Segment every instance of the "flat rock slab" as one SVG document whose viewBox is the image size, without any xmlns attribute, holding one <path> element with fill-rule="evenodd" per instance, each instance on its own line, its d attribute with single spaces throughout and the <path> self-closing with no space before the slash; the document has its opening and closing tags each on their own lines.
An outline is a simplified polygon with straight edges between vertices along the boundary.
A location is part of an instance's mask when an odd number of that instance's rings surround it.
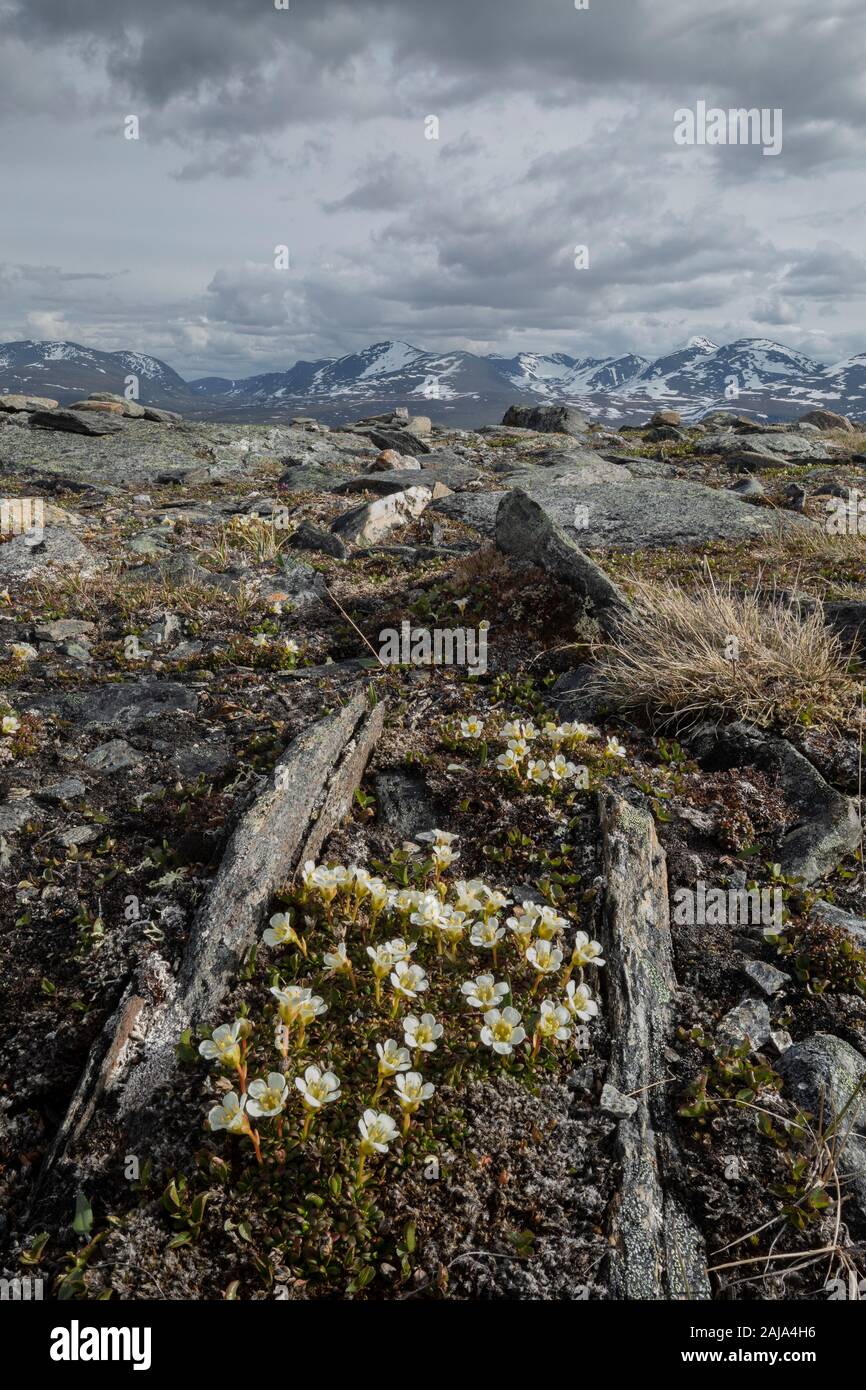
<svg viewBox="0 0 866 1390">
<path fill-rule="evenodd" d="M 199 700 L 195 692 L 176 682 L 149 680 L 88 687 L 47 697 L 29 697 L 35 706 L 84 725 L 91 724 L 120 729 L 130 729 L 174 713 L 195 714 Z"/>
<path fill-rule="evenodd" d="M 404 491 L 414 486 L 427 486 L 432 490 L 437 482 L 455 492 L 482 477 L 480 470 L 458 465 L 448 465 L 437 467 L 432 465 L 418 470 L 390 470 L 379 472 L 371 472 L 339 483 L 330 489 L 340 495 L 370 491 L 381 497 Z"/>
<path fill-rule="evenodd" d="M 711 1297 L 703 1241 L 668 1177 L 677 1167 L 674 1150 L 677 1123 L 666 1094 L 668 1074 L 664 1057 L 672 1026 L 672 1001 L 676 987 L 670 926 L 666 863 L 651 817 L 611 791 L 598 795 L 602 835 L 602 871 L 605 889 L 600 935 L 607 964 L 604 981 L 611 1034 L 611 1054 L 606 1083 L 637 1103 L 633 1114 L 622 1116 L 617 1126 L 617 1147 L 621 1170 L 620 1187 L 610 1209 L 611 1283 L 615 1298 L 624 1299 L 705 1299 Z"/>
<path fill-rule="evenodd" d="M 93 436 L 105 435 L 122 431 L 126 427 L 123 416 L 92 409 L 87 412 L 61 409 L 35 411 L 30 417 L 30 423 L 33 427 L 51 430 L 64 431 Z"/>
<path fill-rule="evenodd" d="M 726 432 L 707 436 L 697 444 L 696 451 L 699 455 L 718 454 L 725 456 L 732 454 L 757 454 L 776 462 L 787 459 L 830 460 L 838 457 L 838 453 L 825 441 L 816 435 L 792 433 L 753 433 L 746 436 Z"/>
<path fill-rule="evenodd" d="M 575 456 L 566 453 L 553 462 L 537 462 L 515 466 L 503 465 L 496 469 L 505 483 L 512 487 L 532 488 L 537 485 L 562 487 L 604 483 L 626 484 L 632 481 L 632 473 L 623 465 L 608 461 L 587 451 Z"/>
<path fill-rule="evenodd" d="M 553 486 L 533 485 L 524 489 L 581 548 L 634 550 L 693 546 L 721 540 L 742 541 L 764 535 L 777 524 L 811 526 L 804 517 L 745 506 L 737 496 L 692 482 L 634 479 L 626 486 L 611 483 Z M 494 536 L 496 513 L 504 491 L 459 493 L 433 503 L 431 510 L 474 527 L 486 536 Z"/>
<path fill-rule="evenodd" d="M 512 427 L 546 433 L 554 432 L 575 435 L 584 435 L 589 429 L 589 421 L 579 410 L 563 405 L 516 405 L 509 408 L 503 418 L 502 424 L 503 428 Z"/>
</svg>

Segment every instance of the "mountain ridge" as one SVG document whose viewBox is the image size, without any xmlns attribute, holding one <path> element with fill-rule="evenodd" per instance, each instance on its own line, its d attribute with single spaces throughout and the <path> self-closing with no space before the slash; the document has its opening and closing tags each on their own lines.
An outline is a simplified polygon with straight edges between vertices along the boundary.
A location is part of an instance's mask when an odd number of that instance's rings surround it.
<svg viewBox="0 0 866 1390">
<path fill-rule="evenodd" d="M 632 352 L 615 357 L 573 357 L 566 353 L 475 354 L 461 350 L 428 352 L 402 340 L 384 340 L 342 357 L 298 361 L 286 370 L 235 379 L 210 376 L 186 380 L 160 358 L 132 351 L 105 352 L 65 340 L 24 340 L 0 344 L 0 392 L 54 396 L 64 405 L 94 390 L 127 391 L 132 377 L 140 400 L 185 411 L 193 416 L 229 420 L 283 419 L 295 414 L 310 414 L 337 423 L 396 404 L 411 403 L 418 412 L 456 424 L 494 423 L 511 404 L 558 402 L 572 404 L 613 425 L 638 422 L 660 407 L 676 408 L 687 419 L 697 419 L 712 409 L 726 408 L 768 419 L 789 419 L 815 408 L 827 408 L 866 420 L 866 352 L 826 365 L 769 338 L 742 338 L 720 345 L 698 334 L 680 348 L 651 360 Z"/>
</svg>

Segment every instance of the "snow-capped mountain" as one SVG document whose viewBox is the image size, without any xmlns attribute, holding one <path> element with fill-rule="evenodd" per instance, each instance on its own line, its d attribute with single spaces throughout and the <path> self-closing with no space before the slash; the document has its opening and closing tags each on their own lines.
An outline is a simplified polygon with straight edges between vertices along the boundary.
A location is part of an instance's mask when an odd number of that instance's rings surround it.
<svg viewBox="0 0 866 1390">
<path fill-rule="evenodd" d="M 124 395 L 128 378 L 134 375 L 138 380 L 138 397 L 144 403 L 180 408 L 191 405 L 193 400 L 187 383 L 168 365 L 155 357 L 130 351 L 104 352 L 66 341 L 38 341 L 25 340 L 0 345 L 0 394 L 24 393 L 57 399 L 62 403 L 72 402 L 92 392 L 106 391 Z"/>
<path fill-rule="evenodd" d="M 791 419 L 815 407 L 831 408 L 866 421 L 866 352 L 827 366 L 770 339 L 741 339 L 723 346 L 696 335 L 681 348 L 652 361 L 633 354 L 599 359 L 527 352 L 511 357 L 463 352 L 427 352 L 404 341 L 384 341 L 339 358 L 299 361 L 287 370 L 237 379 L 206 377 L 187 382 L 161 360 L 132 352 L 105 353 L 65 342 L 21 342 L 0 346 L 0 391 L 55 395 L 63 404 L 94 390 L 122 391 L 130 373 L 139 376 L 141 399 L 203 417 L 278 421 L 305 413 L 336 424 L 404 404 L 437 420 L 465 426 L 497 422 L 511 403 L 567 402 L 613 424 L 640 422 L 661 406 L 674 407 L 691 420 L 719 407 L 772 419 Z"/>
</svg>

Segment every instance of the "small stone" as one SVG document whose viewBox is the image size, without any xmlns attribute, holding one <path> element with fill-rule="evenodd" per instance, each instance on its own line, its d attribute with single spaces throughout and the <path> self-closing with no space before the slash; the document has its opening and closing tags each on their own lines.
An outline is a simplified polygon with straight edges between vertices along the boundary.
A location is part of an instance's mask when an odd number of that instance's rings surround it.
<svg viewBox="0 0 866 1390">
<path fill-rule="evenodd" d="M 138 767 L 141 763 L 141 756 L 125 740 L 115 739 L 97 748 L 85 758 L 85 764 L 93 770 L 110 774 Z"/>
<path fill-rule="evenodd" d="M 763 1000 L 747 997 L 726 1015 L 719 1026 L 719 1038 L 735 1047 L 748 1040 L 752 1051 L 757 1051 L 767 1042 L 770 1032 L 770 1020 L 768 1006 Z"/>
<path fill-rule="evenodd" d="M 91 842 L 97 838 L 100 832 L 91 826 L 82 825 L 71 828 L 57 835 L 57 840 L 59 844 L 66 848 L 77 846 Z"/>
<path fill-rule="evenodd" d="M 49 803 L 60 803 L 76 799 L 87 793 L 85 783 L 76 777 L 69 777 L 40 789 L 33 791 L 36 799 Z"/>
<path fill-rule="evenodd" d="M 747 476 L 734 483 L 728 490 L 746 499 L 763 498 L 766 494 L 764 486 L 759 479 L 752 476 Z"/>
<path fill-rule="evenodd" d="M 95 624 L 91 621 L 72 619 L 61 619 L 34 626 L 34 636 L 37 640 L 55 642 L 61 642 L 68 639 L 94 634 Z"/>
<path fill-rule="evenodd" d="M 745 972 L 766 995 L 771 996 L 790 983 L 789 977 L 783 972 L 772 965 L 759 960 L 751 960 L 746 962 L 744 968 Z"/>
<path fill-rule="evenodd" d="M 773 1030 L 770 1034 L 770 1040 L 779 1055 L 783 1054 L 789 1048 L 793 1045 L 793 1040 L 790 1034 L 787 1030 Z"/>
<path fill-rule="evenodd" d="M 633 1097 L 625 1095 L 607 1082 L 602 1089 L 600 1101 L 600 1110 L 617 1118 L 627 1118 L 634 1114 L 638 1107 L 638 1101 Z"/>
</svg>

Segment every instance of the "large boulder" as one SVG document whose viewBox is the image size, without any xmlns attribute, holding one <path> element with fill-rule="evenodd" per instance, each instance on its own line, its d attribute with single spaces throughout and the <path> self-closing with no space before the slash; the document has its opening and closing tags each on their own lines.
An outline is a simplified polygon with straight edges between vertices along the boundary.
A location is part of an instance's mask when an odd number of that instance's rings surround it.
<svg viewBox="0 0 866 1390">
<path fill-rule="evenodd" d="M 781 460 L 830 460 L 838 456 L 832 446 L 814 434 L 787 432 L 762 432 L 745 435 L 726 431 L 705 436 L 697 443 L 695 452 L 700 455 L 719 454 L 726 458 L 733 456 L 752 457 L 766 460 L 768 464 L 777 463 Z"/>
<path fill-rule="evenodd" d="M 744 506 L 737 496 L 696 483 L 655 479 L 634 479 L 626 485 L 611 482 L 574 485 L 524 484 L 525 492 L 539 504 L 552 521 L 583 549 L 614 549 L 635 550 L 704 545 L 717 540 L 744 540 L 765 535 L 773 526 L 811 527 L 811 523 L 803 516 Z M 472 493 L 466 490 L 433 503 L 433 510 L 468 524 L 491 538 L 495 533 L 497 510 L 505 493 L 498 491 Z"/>
<path fill-rule="evenodd" d="M 822 430 L 840 430 L 851 433 L 855 433 L 855 425 L 845 416 L 826 409 L 816 409 L 800 417 L 799 423 L 813 425 Z"/>
<path fill-rule="evenodd" d="M 122 416 L 109 412 L 92 409 L 88 411 L 65 409 L 35 411 L 30 417 L 30 425 L 40 428 L 96 436 L 117 432 L 124 430 L 124 421 Z"/>
<path fill-rule="evenodd" d="M 574 435 L 583 435 L 589 430 L 589 423 L 583 414 L 570 406 L 562 405 L 514 405 L 507 410 L 502 422 L 503 426 L 537 431 L 547 433 L 562 433 Z"/>
<path fill-rule="evenodd" d="M 618 620 L 628 611 L 628 601 L 611 579 L 553 522 L 543 507 L 521 490 L 516 489 L 503 496 L 497 511 L 495 533 L 497 546 L 500 551 L 543 569 L 577 594 L 588 606 L 603 628 L 609 632 L 615 630 Z"/>
</svg>

